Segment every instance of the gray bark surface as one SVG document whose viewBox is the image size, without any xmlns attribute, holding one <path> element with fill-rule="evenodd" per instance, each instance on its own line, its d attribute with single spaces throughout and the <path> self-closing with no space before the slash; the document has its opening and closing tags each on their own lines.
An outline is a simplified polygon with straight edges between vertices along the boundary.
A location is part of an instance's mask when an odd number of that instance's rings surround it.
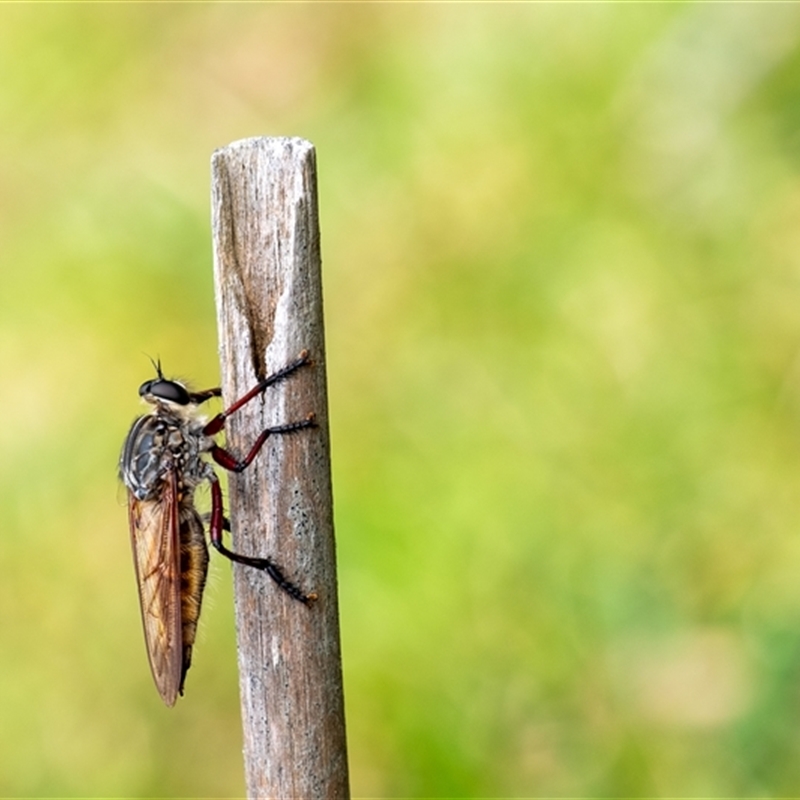
<svg viewBox="0 0 800 800">
<path fill-rule="evenodd" d="M 304 367 L 231 416 L 226 427 L 228 449 L 242 457 L 264 428 L 316 415 L 317 428 L 269 438 L 251 466 L 228 479 L 234 551 L 274 559 L 291 581 L 319 597 L 309 608 L 286 594 L 264 572 L 234 564 L 234 587 L 247 791 L 250 798 L 349 798 L 334 542 L 315 160 L 314 146 L 298 138 L 258 138 L 234 142 L 212 156 L 212 215 L 215 278 L 224 403 L 230 405 L 260 380 L 294 360 L 306 348 L 314 363 Z"/>
</svg>

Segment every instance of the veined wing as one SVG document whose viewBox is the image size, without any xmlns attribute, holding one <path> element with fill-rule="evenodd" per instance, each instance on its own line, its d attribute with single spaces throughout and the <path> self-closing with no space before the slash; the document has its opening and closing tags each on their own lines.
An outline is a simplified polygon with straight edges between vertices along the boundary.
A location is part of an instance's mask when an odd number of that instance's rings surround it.
<svg viewBox="0 0 800 800">
<path fill-rule="evenodd" d="M 129 523 L 142 617 L 149 662 L 157 688 L 166 705 L 172 706 L 176 701 L 181 681 L 182 663 L 182 636 L 181 613 L 179 523 L 176 478 L 173 472 L 165 482 L 161 499 L 140 501 L 130 491 L 128 495 Z"/>
</svg>

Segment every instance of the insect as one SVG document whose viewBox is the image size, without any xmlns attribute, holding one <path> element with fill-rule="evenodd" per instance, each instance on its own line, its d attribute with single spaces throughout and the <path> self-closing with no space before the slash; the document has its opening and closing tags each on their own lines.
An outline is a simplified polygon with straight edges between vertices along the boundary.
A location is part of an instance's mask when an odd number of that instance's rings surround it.
<svg viewBox="0 0 800 800">
<path fill-rule="evenodd" d="M 199 414 L 199 407 L 211 398 L 222 396 L 220 387 L 194 393 L 178 381 L 163 377 L 160 362 L 154 364 L 158 377 L 142 384 L 138 393 L 153 409 L 135 420 L 124 443 L 119 466 L 120 478 L 127 489 L 129 526 L 148 657 L 157 688 L 167 707 L 175 704 L 178 694 L 182 695 L 194 643 L 209 560 L 203 518 L 195 507 L 194 490 L 205 480 L 211 485 L 211 510 L 208 522 L 210 543 L 228 559 L 266 572 L 286 594 L 308 606 L 315 598 L 287 579 L 279 566 L 269 558 L 255 558 L 230 551 L 223 543 L 223 529 L 230 529 L 223 512 L 222 490 L 214 467 L 202 456 L 207 455 L 223 468 L 238 473 L 247 468 L 270 436 L 296 432 L 316 425 L 313 413 L 303 420 L 265 428 L 242 460 L 216 443 L 213 437 L 223 430 L 228 417 L 276 383 L 285 379 L 312 362 L 305 349 L 293 362 L 265 378 L 232 405 L 208 421 Z"/>
</svg>

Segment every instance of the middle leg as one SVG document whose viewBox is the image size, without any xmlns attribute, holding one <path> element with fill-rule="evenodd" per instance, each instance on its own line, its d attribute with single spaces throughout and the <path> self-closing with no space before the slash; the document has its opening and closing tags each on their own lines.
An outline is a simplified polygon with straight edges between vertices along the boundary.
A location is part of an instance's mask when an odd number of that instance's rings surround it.
<svg viewBox="0 0 800 800">
<path fill-rule="evenodd" d="M 246 469 L 258 453 L 270 435 L 290 433 L 307 428 L 316 427 L 315 415 L 312 413 L 304 420 L 284 424 L 265 429 L 259 436 L 246 456 L 241 460 L 227 450 L 215 444 L 210 451 L 212 458 L 225 469 L 238 473 Z"/>
</svg>

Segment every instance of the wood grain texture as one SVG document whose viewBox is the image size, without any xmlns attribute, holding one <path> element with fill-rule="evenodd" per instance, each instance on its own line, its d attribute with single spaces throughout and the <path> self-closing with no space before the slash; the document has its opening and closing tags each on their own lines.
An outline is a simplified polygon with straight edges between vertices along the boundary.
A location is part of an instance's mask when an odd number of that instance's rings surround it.
<svg viewBox="0 0 800 800">
<path fill-rule="evenodd" d="M 333 527 L 315 157 L 313 145 L 298 138 L 256 138 L 236 142 L 215 152 L 212 158 L 212 214 L 215 278 L 224 400 L 227 406 L 251 388 L 260 378 L 283 367 L 308 348 L 313 361 L 232 416 L 227 425 L 228 448 L 243 455 L 264 427 L 302 419 L 314 411 L 319 427 L 269 439 L 248 470 L 230 477 L 230 514 L 237 552 L 273 558 L 304 591 L 317 593 L 318 601 L 309 608 L 287 596 L 265 573 L 235 564 L 234 580 L 247 790 L 250 798 L 349 798 Z"/>
</svg>

